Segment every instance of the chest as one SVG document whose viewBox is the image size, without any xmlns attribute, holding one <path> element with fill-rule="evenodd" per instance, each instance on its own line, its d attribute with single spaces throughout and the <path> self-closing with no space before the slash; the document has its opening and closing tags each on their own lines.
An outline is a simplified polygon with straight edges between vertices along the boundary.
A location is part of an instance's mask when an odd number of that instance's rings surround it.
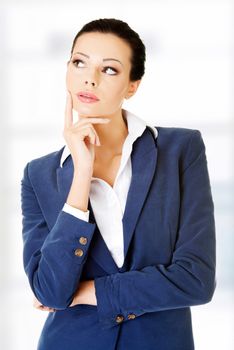
<svg viewBox="0 0 234 350">
<path fill-rule="evenodd" d="M 111 161 L 107 162 L 101 162 L 103 163 L 98 162 L 94 162 L 93 175 L 91 176 L 99 178 L 103 180 L 108 183 L 111 187 L 113 187 L 120 165 L 121 159 L 121 155 L 117 155 L 119 156 L 115 156 Z"/>
</svg>

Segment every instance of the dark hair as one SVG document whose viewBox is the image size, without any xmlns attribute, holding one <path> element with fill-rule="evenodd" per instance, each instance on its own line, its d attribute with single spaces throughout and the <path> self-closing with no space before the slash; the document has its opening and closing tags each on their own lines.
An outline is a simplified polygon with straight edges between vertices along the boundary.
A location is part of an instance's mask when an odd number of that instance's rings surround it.
<svg viewBox="0 0 234 350">
<path fill-rule="evenodd" d="M 117 19 L 113 18 L 104 18 L 102 19 L 94 20 L 84 25 L 81 29 L 76 35 L 73 41 L 71 52 L 72 54 L 77 38 L 83 34 L 92 32 L 109 33 L 113 34 L 124 40 L 130 47 L 132 52 L 131 59 L 130 81 L 135 81 L 141 79 L 144 74 L 145 70 L 145 60 L 146 56 L 145 51 L 145 46 L 142 41 L 138 34 L 132 29 L 131 29 L 127 23 Z"/>
</svg>

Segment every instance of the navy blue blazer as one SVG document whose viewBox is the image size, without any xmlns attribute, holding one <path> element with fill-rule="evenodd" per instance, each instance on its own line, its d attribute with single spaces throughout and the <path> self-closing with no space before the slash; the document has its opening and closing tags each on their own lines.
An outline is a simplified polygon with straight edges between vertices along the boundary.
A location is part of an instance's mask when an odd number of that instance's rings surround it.
<svg viewBox="0 0 234 350">
<path fill-rule="evenodd" d="M 158 136 L 156 141 L 148 127 L 134 143 L 131 155 L 132 167 L 132 177 L 123 218 L 124 246 L 124 265 L 119 269 L 113 259 L 100 233 L 89 201 L 90 218 L 89 223 L 62 211 L 71 185 L 73 174 L 73 163 L 70 155 L 61 169 L 60 158 L 64 147 L 57 151 L 31 161 L 25 166 L 22 182 L 22 226 L 24 247 L 23 256 L 24 267 L 33 293 L 44 305 L 57 309 L 54 313 L 48 313 L 39 341 L 38 350 L 129 350 L 194 350 L 190 306 L 208 303 L 212 298 L 215 288 L 215 263 L 216 259 L 214 210 L 204 144 L 200 131 L 191 129 L 158 127 Z M 98 306 L 84 304 L 69 307 L 80 281 L 94 279 Z M 76 249 L 82 249 L 83 254 L 75 254 Z M 79 240 L 80 236 L 88 239 L 85 245 L 86 240 Z"/>
</svg>

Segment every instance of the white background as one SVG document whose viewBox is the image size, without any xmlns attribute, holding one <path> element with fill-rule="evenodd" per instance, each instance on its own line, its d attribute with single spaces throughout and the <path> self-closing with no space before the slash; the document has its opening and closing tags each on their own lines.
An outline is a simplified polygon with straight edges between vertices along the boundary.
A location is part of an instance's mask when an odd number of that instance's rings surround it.
<svg viewBox="0 0 234 350">
<path fill-rule="evenodd" d="M 208 350 L 233 349 L 234 309 L 233 293 L 234 279 L 233 193 L 234 185 L 234 165 L 233 67 L 234 63 L 233 18 L 234 13 L 231 1 L 223 0 L 176 0 L 112 1 L 15 1 L 9 0 L 0 2 L 0 119 L 0 142 L 1 178 L 0 185 L 1 241 L 0 245 L 1 261 L 1 276 L 0 349 L 5 350 L 31 350 L 35 349 L 42 326 L 47 314 L 32 308 L 32 294 L 22 264 L 22 248 L 20 194 L 20 183 L 26 163 L 30 160 L 59 149 L 64 145 L 62 134 L 64 108 L 65 104 L 65 81 L 66 63 L 69 58 L 73 39 L 83 24 L 91 20 L 104 17 L 115 17 L 128 22 L 131 27 L 139 33 L 147 48 L 146 74 L 137 94 L 123 106 L 155 125 L 196 128 L 201 131 L 205 142 L 216 215 L 217 239 L 217 287 L 212 303 L 192 308 L 195 344 L 197 350 Z"/>
</svg>

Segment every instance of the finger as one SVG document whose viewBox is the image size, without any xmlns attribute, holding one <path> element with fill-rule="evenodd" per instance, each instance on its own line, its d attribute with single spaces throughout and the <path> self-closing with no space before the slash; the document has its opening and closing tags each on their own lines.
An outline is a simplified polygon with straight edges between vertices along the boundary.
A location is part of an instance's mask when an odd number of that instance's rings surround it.
<svg viewBox="0 0 234 350">
<path fill-rule="evenodd" d="M 66 102 L 65 111 L 65 116 L 64 125 L 65 127 L 69 127 L 72 126 L 73 122 L 73 118 L 72 109 L 73 108 L 72 99 L 70 92 L 67 90 Z"/>
<path fill-rule="evenodd" d="M 93 141 L 94 141 L 96 145 L 100 145 L 100 140 L 97 133 L 95 129 L 92 125 L 93 124 L 87 124 L 85 125 L 80 127 L 79 130 L 83 130 L 87 127 L 89 127 L 93 132 L 95 136 Z"/>
<path fill-rule="evenodd" d="M 92 124 L 88 123 L 90 122 L 86 120 L 84 123 L 82 123 L 79 121 L 73 124 L 72 127 L 73 131 L 76 131 L 76 129 L 81 130 L 87 127 L 87 126 L 91 129 L 92 129 L 96 136 L 95 139 L 95 144 L 99 146 L 101 145 L 99 137 L 95 129 Z M 106 123 L 108 123 L 110 120 L 111 119 L 106 119 L 102 121 L 101 122 Z M 100 123 L 100 121 L 100 119 L 94 121 L 95 124 Z M 91 121 L 92 122 L 93 118 Z M 107 122 L 105 121 L 107 120 Z"/>
<path fill-rule="evenodd" d="M 90 142 L 91 143 L 95 144 L 96 135 L 95 131 L 91 128 L 84 127 L 80 129 L 79 128 L 79 132 L 83 140 L 88 137 Z"/>
<path fill-rule="evenodd" d="M 82 125 L 86 123 L 91 123 L 89 122 L 96 124 L 101 123 L 106 124 L 104 123 L 109 123 L 110 121 L 110 119 L 108 118 L 101 118 L 89 117 L 85 117 L 87 118 L 78 119 L 80 120 L 73 125 L 75 125 L 80 124 L 78 125 Z"/>
<path fill-rule="evenodd" d="M 46 307 L 44 306 L 42 311 L 54 312 L 55 310 L 55 309 L 48 307 Z"/>
<path fill-rule="evenodd" d="M 47 307 L 42 306 L 39 308 L 37 308 L 41 311 L 48 311 L 48 308 Z"/>
<path fill-rule="evenodd" d="M 45 306 L 41 304 L 42 305 L 39 305 L 35 308 L 41 311 L 45 311 L 54 312 L 55 310 L 55 309 Z"/>
<path fill-rule="evenodd" d="M 43 305 L 37 298 L 34 298 L 33 302 L 33 306 L 37 309 L 44 310 L 49 309 L 48 307 Z"/>
</svg>

